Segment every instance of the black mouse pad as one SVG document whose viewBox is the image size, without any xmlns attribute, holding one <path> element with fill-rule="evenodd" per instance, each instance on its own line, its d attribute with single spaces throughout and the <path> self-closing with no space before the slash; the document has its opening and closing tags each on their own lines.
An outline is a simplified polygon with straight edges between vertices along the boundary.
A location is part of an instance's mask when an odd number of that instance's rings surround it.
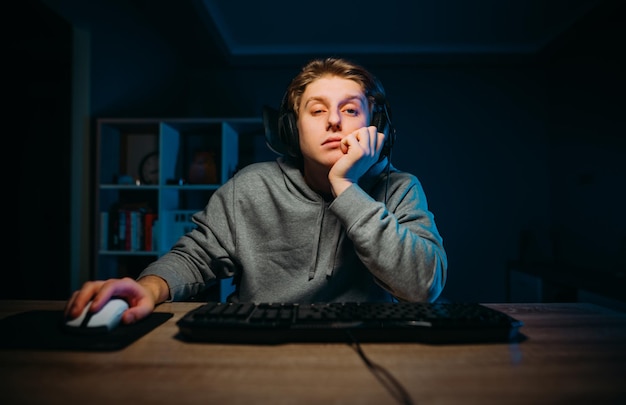
<svg viewBox="0 0 626 405">
<path fill-rule="evenodd" d="M 64 327 L 64 316 L 63 311 L 33 310 L 13 315 L 0 320 L 0 349 L 34 349 L 57 350 L 108 351 L 119 350 L 134 342 L 172 317 L 172 313 L 155 312 L 137 323 L 129 325 L 121 324 L 111 332 L 85 335 L 68 332 Z"/>
</svg>

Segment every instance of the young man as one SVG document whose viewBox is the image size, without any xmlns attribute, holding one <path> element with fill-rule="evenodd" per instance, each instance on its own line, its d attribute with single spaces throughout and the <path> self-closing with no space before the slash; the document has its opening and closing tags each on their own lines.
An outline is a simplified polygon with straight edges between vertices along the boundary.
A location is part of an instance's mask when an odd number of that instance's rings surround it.
<svg viewBox="0 0 626 405">
<path fill-rule="evenodd" d="M 167 300 L 184 300 L 199 293 L 216 278 L 234 277 L 236 289 L 228 301 L 255 302 L 298 302 L 429 301 L 435 300 L 444 288 L 447 272 L 447 257 L 423 190 L 416 176 L 391 168 L 388 149 L 393 140 L 393 128 L 386 134 L 391 124 L 383 88 L 374 76 L 360 66 L 343 59 L 328 58 L 310 61 L 291 82 L 281 106 L 278 135 L 288 152 L 275 161 L 252 164 L 242 169 L 212 196 L 204 210 L 193 216 L 197 228 L 181 237 L 172 250 L 149 265 L 135 281 L 129 278 L 88 282 L 67 301 L 66 314 L 70 319 L 78 316 L 88 301 L 93 300 L 92 311 L 98 311 L 112 296 L 123 297 L 131 306 L 123 315 L 123 323 L 131 323 L 149 315 L 158 304 Z"/>
</svg>

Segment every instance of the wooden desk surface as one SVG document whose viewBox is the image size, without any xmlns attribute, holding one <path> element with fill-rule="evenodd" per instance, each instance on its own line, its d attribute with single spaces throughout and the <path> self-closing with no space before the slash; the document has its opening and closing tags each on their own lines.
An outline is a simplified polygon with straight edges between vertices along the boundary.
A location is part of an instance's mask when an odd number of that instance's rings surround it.
<svg viewBox="0 0 626 405">
<path fill-rule="evenodd" d="M 19 350 L 0 350 L 0 404 L 88 403 L 129 404 L 389 404 L 398 403 L 365 365 L 352 347 L 346 344 L 290 344 L 270 346 L 185 343 L 174 338 L 178 331 L 176 320 L 199 303 L 167 303 L 158 307 L 157 311 L 174 313 L 174 317 L 123 350 L 111 352 L 86 352 Z M 392 374 L 409 393 L 414 404 L 626 404 L 626 314 L 589 304 L 563 304 L 488 304 L 523 321 L 522 333 L 529 338 L 521 343 L 503 344 L 474 344 L 437 346 L 415 343 L 390 344 L 370 343 L 361 346 L 369 358 Z M 0 301 L 0 318 L 19 312 L 35 309 L 63 309 L 64 301 Z"/>
</svg>

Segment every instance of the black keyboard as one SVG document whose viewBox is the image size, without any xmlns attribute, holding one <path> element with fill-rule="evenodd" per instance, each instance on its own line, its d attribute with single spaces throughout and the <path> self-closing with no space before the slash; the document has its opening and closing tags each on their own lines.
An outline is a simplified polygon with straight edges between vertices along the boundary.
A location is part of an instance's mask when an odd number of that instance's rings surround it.
<svg viewBox="0 0 626 405">
<path fill-rule="evenodd" d="M 185 314 L 177 323 L 181 336 L 184 340 L 200 342 L 264 344 L 299 342 L 412 342 L 435 343 L 510 342 L 517 339 L 522 322 L 506 314 L 476 303 L 324 303 L 314 304 L 270 303 L 231 303 L 209 302 Z"/>
</svg>

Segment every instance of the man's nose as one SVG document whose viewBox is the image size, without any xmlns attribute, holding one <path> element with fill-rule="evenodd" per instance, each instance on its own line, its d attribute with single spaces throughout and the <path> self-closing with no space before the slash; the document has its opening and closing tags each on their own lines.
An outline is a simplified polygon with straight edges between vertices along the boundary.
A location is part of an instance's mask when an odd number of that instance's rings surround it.
<svg viewBox="0 0 626 405">
<path fill-rule="evenodd" d="M 340 131 L 341 129 L 341 116 L 339 112 L 340 111 L 330 110 L 328 118 L 328 125 L 327 130 Z"/>
</svg>

